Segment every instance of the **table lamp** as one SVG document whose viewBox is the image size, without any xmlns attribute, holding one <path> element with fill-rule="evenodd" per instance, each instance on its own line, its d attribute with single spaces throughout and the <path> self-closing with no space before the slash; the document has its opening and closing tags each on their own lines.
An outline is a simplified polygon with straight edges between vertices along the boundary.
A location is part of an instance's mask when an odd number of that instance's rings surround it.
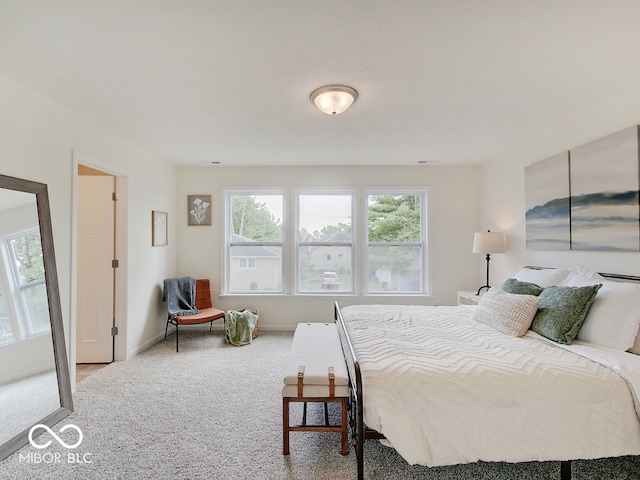
<svg viewBox="0 0 640 480">
<path fill-rule="evenodd" d="M 483 288 L 490 289 L 489 280 L 489 268 L 490 254 L 503 253 L 505 252 L 504 232 L 492 232 L 488 230 L 487 232 L 476 232 L 474 235 L 474 239 L 472 253 L 482 253 L 486 254 L 486 285 L 481 286 L 477 291 L 477 295 L 479 295 Z"/>
</svg>

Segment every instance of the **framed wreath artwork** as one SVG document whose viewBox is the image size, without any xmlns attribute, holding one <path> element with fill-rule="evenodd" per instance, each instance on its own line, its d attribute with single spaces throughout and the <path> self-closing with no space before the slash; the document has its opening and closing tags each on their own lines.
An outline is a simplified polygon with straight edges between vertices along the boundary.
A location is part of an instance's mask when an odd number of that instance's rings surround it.
<svg viewBox="0 0 640 480">
<path fill-rule="evenodd" d="M 211 225 L 211 195 L 188 195 L 188 226 L 200 226 Z"/>
</svg>

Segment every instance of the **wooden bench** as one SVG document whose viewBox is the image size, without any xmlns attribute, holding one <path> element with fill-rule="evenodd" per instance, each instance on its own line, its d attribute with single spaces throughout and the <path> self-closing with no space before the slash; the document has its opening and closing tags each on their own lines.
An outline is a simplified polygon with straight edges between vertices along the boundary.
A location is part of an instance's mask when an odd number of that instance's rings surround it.
<svg viewBox="0 0 640 480">
<path fill-rule="evenodd" d="M 299 323 L 296 329 L 286 370 L 282 392 L 283 402 L 283 455 L 289 455 L 289 433 L 295 431 L 338 432 L 342 433 L 342 455 L 349 454 L 348 439 L 348 418 L 347 414 L 349 395 L 348 375 L 335 323 Z M 308 402 L 324 403 L 324 425 L 308 425 L 306 421 Z M 302 423 L 298 425 L 290 425 L 289 407 L 291 402 L 304 402 Z M 341 425 L 329 425 L 327 403 L 339 403 L 341 407 Z"/>
</svg>

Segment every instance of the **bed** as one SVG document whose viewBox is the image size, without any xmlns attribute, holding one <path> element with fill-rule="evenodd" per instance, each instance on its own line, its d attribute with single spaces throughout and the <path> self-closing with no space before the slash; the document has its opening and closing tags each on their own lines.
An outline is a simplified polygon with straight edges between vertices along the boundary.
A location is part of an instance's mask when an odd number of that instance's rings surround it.
<svg viewBox="0 0 640 480">
<path fill-rule="evenodd" d="M 352 407 L 350 411 L 353 439 L 356 449 L 359 480 L 364 476 L 363 444 L 366 439 L 377 438 L 393 448 L 411 464 L 438 466 L 485 461 L 490 462 L 561 461 L 561 479 L 571 477 L 571 460 L 640 455 L 640 403 L 640 354 L 640 341 L 637 336 L 640 314 L 640 278 L 596 273 L 586 268 L 556 269 L 525 267 L 501 287 L 486 293 L 478 306 L 429 306 L 355 305 L 342 308 L 335 302 L 335 317 L 350 378 Z M 568 316 L 582 318 L 556 328 Z M 572 305 L 566 296 L 577 296 Z M 569 316 L 561 312 L 572 306 Z M 526 308 L 513 306 L 525 302 Z"/>
</svg>

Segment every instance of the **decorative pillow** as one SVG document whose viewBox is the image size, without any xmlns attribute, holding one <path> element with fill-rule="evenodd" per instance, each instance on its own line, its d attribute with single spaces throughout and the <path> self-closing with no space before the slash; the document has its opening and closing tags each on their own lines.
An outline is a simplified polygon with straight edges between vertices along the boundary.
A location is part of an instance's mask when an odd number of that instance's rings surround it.
<svg viewBox="0 0 640 480">
<path fill-rule="evenodd" d="M 512 294 L 496 288 L 492 288 L 481 297 L 477 307 L 474 312 L 473 318 L 479 322 L 488 325 L 505 334 L 511 336 L 521 337 L 528 330 L 537 311 L 540 298 L 532 295 Z"/>
<path fill-rule="evenodd" d="M 633 348 L 640 324 L 640 284 L 625 282 L 619 282 L 608 280 L 596 273 L 585 275 L 578 275 L 568 278 L 568 286 L 583 286 L 601 283 L 601 287 L 578 334 L 577 339 L 598 345 L 624 351 Z"/>
<path fill-rule="evenodd" d="M 537 285 L 533 283 L 526 282 L 520 281 L 514 278 L 508 278 L 503 284 L 500 288 L 504 291 L 514 294 L 519 294 L 539 296 L 544 289 Z"/>
<path fill-rule="evenodd" d="M 600 284 L 582 287 L 554 286 L 546 288 L 541 294 L 539 308 L 530 328 L 537 333 L 561 344 L 571 344 L 576 337 L 583 323 L 599 289 L 603 285 Z"/>
<path fill-rule="evenodd" d="M 557 285 L 569 275 L 569 270 L 565 268 L 533 269 L 531 268 L 523 268 L 514 275 L 517 280 L 532 283 L 544 288 Z"/>
</svg>

